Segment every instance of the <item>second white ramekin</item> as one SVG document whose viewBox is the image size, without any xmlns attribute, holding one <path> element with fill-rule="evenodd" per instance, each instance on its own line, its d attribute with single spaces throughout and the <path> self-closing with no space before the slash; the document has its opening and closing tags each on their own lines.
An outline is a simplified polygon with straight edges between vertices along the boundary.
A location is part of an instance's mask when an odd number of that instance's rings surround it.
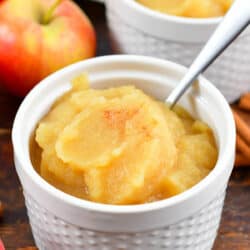
<svg viewBox="0 0 250 250">
<path fill-rule="evenodd" d="M 100 204 L 79 199 L 62 192 L 49 184 L 35 171 L 31 163 L 29 153 L 29 144 L 30 138 L 38 122 L 57 98 L 70 88 L 70 80 L 81 73 L 86 71 L 89 75 L 91 87 L 102 88 L 127 84 L 133 84 L 159 99 L 163 100 L 180 80 L 186 70 L 182 66 L 166 61 L 149 57 L 135 56 L 108 56 L 87 60 L 67 67 L 46 78 L 27 95 L 20 107 L 15 118 L 12 135 L 15 164 L 23 189 L 30 222 L 35 241 L 40 250 L 152 250 L 166 249 L 171 250 L 210 250 L 216 237 L 224 201 L 225 191 L 234 163 L 235 137 L 235 129 L 233 117 L 227 102 L 217 89 L 208 81 L 201 77 L 197 86 L 189 91 L 181 100 L 181 104 L 195 116 L 207 122 L 214 131 L 218 146 L 219 152 L 218 162 L 209 175 L 194 187 L 179 195 L 160 201 L 141 205 L 119 206 Z"/>
<path fill-rule="evenodd" d="M 189 66 L 213 32 L 221 20 L 221 18 L 207 18 L 205 19 L 177 17 L 159 13 L 144 7 L 133 0 L 105 0 L 108 21 L 114 50 L 119 53 L 148 55 L 173 61 L 184 65 Z M 223 94 L 230 103 L 238 99 L 243 92 L 250 91 L 250 28 L 248 28 L 214 63 L 206 72 L 205 76 L 212 81 Z"/>
</svg>

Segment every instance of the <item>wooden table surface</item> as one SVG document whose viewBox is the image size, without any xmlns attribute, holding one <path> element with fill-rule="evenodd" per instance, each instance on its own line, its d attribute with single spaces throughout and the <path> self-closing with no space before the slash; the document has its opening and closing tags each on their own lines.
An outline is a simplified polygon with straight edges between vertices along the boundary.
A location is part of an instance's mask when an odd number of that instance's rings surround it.
<svg viewBox="0 0 250 250">
<path fill-rule="evenodd" d="M 0 238 L 2 238 L 7 250 L 13 250 L 21 247 L 34 246 L 34 243 L 29 225 L 23 198 L 21 187 L 14 168 L 13 157 L 13 153 L 11 141 L 11 129 L 14 117 L 21 100 L 8 94 L 3 90 L 0 89 L 0 180 L 0 200 L 2 200 L 5 206 L 4 215 L 0 222 Z M 231 177 L 229 185 L 223 213 L 221 224 L 218 236 L 214 246 L 214 250 L 250 250 L 250 165 L 249 168 L 235 169 Z M 104 7 L 97 3 L 79 0 L 79 2 L 93 21 L 97 31 L 98 39 L 98 55 L 110 54 L 112 51 L 109 42 L 108 32 L 104 15 Z M 250 114 L 242 114 L 243 117 L 250 122 Z"/>
</svg>

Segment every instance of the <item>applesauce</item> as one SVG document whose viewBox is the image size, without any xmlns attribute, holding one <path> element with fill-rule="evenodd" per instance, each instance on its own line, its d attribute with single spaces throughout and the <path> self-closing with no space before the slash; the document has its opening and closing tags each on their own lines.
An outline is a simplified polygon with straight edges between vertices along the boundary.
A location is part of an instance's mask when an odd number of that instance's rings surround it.
<svg viewBox="0 0 250 250">
<path fill-rule="evenodd" d="M 154 99 L 133 86 L 125 86 L 101 90 L 89 88 L 87 76 L 82 75 L 72 80 L 72 89 L 57 100 L 46 115 L 40 121 L 31 139 L 30 152 L 32 163 L 40 175 L 52 185 L 67 193 L 80 198 L 92 201 L 109 204 L 139 204 L 167 198 L 180 193 L 190 188 L 208 175 L 216 163 L 218 154 L 213 134 L 210 128 L 204 123 L 191 117 L 183 108 L 177 107 L 172 111 L 165 104 Z"/>
<path fill-rule="evenodd" d="M 135 0 L 145 6 L 153 10 L 172 15 L 187 17 L 201 18 L 216 17 L 223 16 L 228 10 L 232 4 L 233 0 Z"/>
</svg>

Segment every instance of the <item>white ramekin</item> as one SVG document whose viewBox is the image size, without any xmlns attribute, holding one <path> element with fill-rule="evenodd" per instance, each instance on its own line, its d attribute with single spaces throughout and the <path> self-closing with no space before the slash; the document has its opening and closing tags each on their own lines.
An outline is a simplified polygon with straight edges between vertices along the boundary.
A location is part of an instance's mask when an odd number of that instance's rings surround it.
<svg viewBox="0 0 250 250">
<path fill-rule="evenodd" d="M 54 101 L 63 93 L 70 88 L 70 80 L 84 71 L 89 74 L 91 87 L 102 88 L 127 84 L 133 84 L 159 99 L 163 100 L 182 77 L 186 69 L 174 63 L 154 58 L 139 56 L 120 55 L 101 57 L 84 61 L 65 68 L 48 77 L 32 90 L 24 100 L 17 113 L 14 123 L 12 136 L 15 164 L 23 189 L 30 222 L 36 243 L 40 250 L 64 250 L 68 249 L 105 250 L 148 250 L 171 249 L 207 250 L 211 249 L 216 235 L 220 220 L 227 183 L 233 167 L 235 144 L 235 125 L 230 109 L 225 99 L 215 87 L 202 76 L 199 80 L 199 84 L 188 92 L 181 100 L 181 104 L 195 116 L 200 118 L 208 123 L 214 131 L 219 149 L 219 159 L 213 171 L 196 186 L 181 194 L 168 199 L 147 204 L 131 206 L 119 206 L 99 204 L 79 199 L 64 193 L 49 184 L 39 176 L 32 166 L 29 155 L 29 143 L 30 137 L 39 120 L 47 112 Z"/>
<path fill-rule="evenodd" d="M 133 0 L 105 0 L 107 12 L 107 17 L 110 30 L 113 47 L 116 52 L 130 54 L 139 54 L 157 57 L 173 61 L 184 65 L 189 66 L 213 32 L 221 20 L 221 18 L 210 18 L 202 19 L 177 17 L 159 13 L 149 9 L 139 4 Z M 221 91 L 229 102 L 235 101 L 243 93 L 250 90 L 250 28 L 248 28 L 215 62 L 204 75 L 214 83 Z"/>
</svg>

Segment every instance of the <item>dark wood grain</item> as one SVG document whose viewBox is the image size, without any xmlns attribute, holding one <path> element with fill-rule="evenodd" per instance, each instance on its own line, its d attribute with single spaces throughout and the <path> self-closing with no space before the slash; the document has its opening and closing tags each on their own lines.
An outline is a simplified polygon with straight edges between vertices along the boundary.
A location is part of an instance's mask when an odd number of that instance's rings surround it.
<svg viewBox="0 0 250 250">
<path fill-rule="evenodd" d="M 34 246 L 34 243 L 29 224 L 24 203 L 21 187 L 14 168 L 12 147 L 11 142 L 11 128 L 16 111 L 22 99 L 10 95 L 0 88 L 0 179 L 0 197 L 5 207 L 2 219 L 0 217 L 0 238 L 2 238 L 7 250 L 15 250 L 23 247 Z M 214 246 L 214 250 L 250 250 L 250 165 L 249 168 L 235 169 L 231 177 L 229 185 L 223 213 L 222 220 L 218 236 Z M 87 13 L 93 21 L 97 31 L 98 43 L 98 55 L 106 55 L 112 52 L 110 46 L 107 26 L 104 15 L 104 6 L 99 4 L 86 1 L 77 1 Z M 241 116 L 250 122 L 250 114 L 245 113 L 241 113 Z"/>
</svg>

